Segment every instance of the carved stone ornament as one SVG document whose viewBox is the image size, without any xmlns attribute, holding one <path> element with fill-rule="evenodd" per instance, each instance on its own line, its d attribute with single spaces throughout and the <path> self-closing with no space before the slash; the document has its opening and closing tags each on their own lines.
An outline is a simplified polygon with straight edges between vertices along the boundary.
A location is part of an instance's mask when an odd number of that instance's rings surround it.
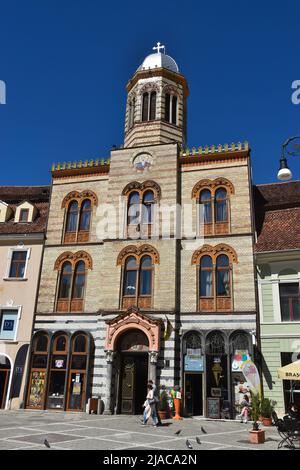
<svg viewBox="0 0 300 470">
<path fill-rule="evenodd" d="M 179 95 L 178 90 L 175 86 L 171 85 L 166 85 L 163 89 L 163 91 L 166 95 L 166 93 L 177 96 L 178 97 Z"/>
<path fill-rule="evenodd" d="M 147 181 L 141 183 L 136 181 L 131 182 L 125 186 L 125 187 L 122 192 L 122 196 L 127 196 L 131 191 L 136 190 L 142 192 L 146 190 L 151 189 L 152 190 L 154 194 L 155 200 L 157 200 L 161 199 L 161 189 L 159 185 L 155 182 L 151 180 L 147 180 Z"/>
<path fill-rule="evenodd" d="M 65 261 L 70 261 L 72 265 L 73 270 L 74 268 L 76 263 L 81 260 L 85 262 L 86 267 L 89 269 L 93 269 L 93 264 L 92 257 L 86 252 L 82 250 L 79 251 L 75 253 L 73 253 L 69 251 L 63 253 L 59 256 L 55 262 L 54 269 L 57 270 L 61 269 L 62 265 Z"/>
<path fill-rule="evenodd" d="M 233 248 L 226 244 L 222 243 L 223 244 L 219 244 L 214 247 L 209 245 L 204 245 L 199 249 L 194 252 L 192 256 L 192 260 L 191 264 L 193 265 L 195 264 L 199 264 L 199 261 L 202 256 L 207 255 L 213 257 L 213 263 L 220 254 L 224 254 L 228 256 L 231 263 L 236 263 L 238 262 L 238 258 L 236 252 Z"/>
<path fill-rule="evenodd" d="M 140 257 L 144 255 L 150 255 L 154 264 L 158 264 L 160 263 L 160 259 L 158 251 L 152 246 L 147 244 L 144 244 L 140 246 L 130 245 L 124 248 L 119 254 L 117 260 L 117 266 L 121 266 L 128 255 L 135 255 Z"/>
<path fill-rule="evenodd" d="M 159 93 L 160 89 L 158 82 L 148 82 L 150 83 L 146 83 L 145 85 L 141 87 L 140 92 L 141 95 L 147 92 L 151 93 L 149 92 L 156 91 L 154 92 Z"/>
<path fill-rule="evenodd" d="M 107 350 L 106 352 L 105 350 L 106 358 L 107 363 L 112 363 L 114 359 L 115 352 L 111 350 Z"/>
<path fill-rule="evenodd" d="M 234 195 L 235 191 L 233 184 L 227 179 L 222 177 L 214 180 L 206 179 L 204 179 L 195 184 L 195 185 L 192 190 L 192 194 L 191 197 L 194 198 L 198 197 L 199 194 L 202 189 L 209 189 L 214 193 L 216 189 L 222 188 L 222 187 L 226 189 L 229 194 Z"/>
<path fill-rule="evenodd" d="M 77 201 L 79 206 L 81 205 L 82 201 L 86 199 L 90 199 L 92 203 L 92 205 L 97 206 L 98 204 L 98 198 L 96 194 L 92 191 L 87 189 L 80 192 L 78 191 L 72 191 L 65 196 L 62 202 L 62 208 L 64 208 L 68 207 L 69 203 L 74 200 L 76 200 Z"/>
<path fill-rule="evenodd" d="M 155 364 L 157 363 L 158 357 L 158 352 L 156 351 L 149 351 L 150 363 Z"/>
</svg>

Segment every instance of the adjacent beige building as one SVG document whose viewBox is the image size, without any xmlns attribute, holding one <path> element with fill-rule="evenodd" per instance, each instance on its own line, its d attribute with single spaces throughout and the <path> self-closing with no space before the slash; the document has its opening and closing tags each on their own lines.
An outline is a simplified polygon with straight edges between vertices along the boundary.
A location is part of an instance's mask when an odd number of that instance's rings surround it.
<svg viewBox="0 0 300 470">
<path fill-rule="evenodd" d="M 25 376 L 25 367 L 27 359 L 28 349 L 31 337 L 43 250 L 48 209 L 49 193 L 50 189 L 47 185 L 37 187 L 0 187 L 0 409 L 18 409 L 23 403 Z"/>
</svg>

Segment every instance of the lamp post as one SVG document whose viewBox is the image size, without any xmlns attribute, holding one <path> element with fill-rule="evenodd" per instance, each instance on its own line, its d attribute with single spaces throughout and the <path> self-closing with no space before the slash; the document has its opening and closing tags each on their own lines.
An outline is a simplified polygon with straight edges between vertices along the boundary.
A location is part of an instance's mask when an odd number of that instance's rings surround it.
<svg viewBox="0 0 300 470">
<path fill-rule="evenodd" d="M 292 173 L 288 166 L 287 162 L 286 153 L 286 149 L 289 144 L 293 141 L 297 139 L 300 139 L 299 135 L 287 139 L 283 144 L 282 147 L 282 151 L 280 161 L 280 167 L 278 173 L 277 178 L 282 181 L 286 181 L 292 178 Z M 295 144 L 293 145 L 294 151 L 291 151 L 287 152 L 290 155 L 296 156 L 300 156 L 300 144 Z"/>
</svg>

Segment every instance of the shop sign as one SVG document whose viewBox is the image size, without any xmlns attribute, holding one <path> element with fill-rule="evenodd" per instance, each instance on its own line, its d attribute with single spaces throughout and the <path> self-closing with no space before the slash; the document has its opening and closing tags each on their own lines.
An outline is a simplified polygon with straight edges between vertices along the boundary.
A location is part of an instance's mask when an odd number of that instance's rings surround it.
<svg viewBox="0 0 300 470">
<path fill-rule="evenodd" d="M 202 355 L 197 356 L 195 355 L 185 355 L 184 364 L 184 370 L 187 371 L 203 372 L 204 370 L 204 359 Z"/>
<path fill-rule="evenodd" d="M 55 368 L 63 368 L 64 366 L 64 360 L 60 359 L 59 360 L 55 360 Z"/>
<path fill-rule="evenodd" d="M 250 360 L 250 358 L 248 350 L 236 350 L 232 361 L 232 372 L 241 372 L 243 363 L 246 361 Z"/>
</svg>

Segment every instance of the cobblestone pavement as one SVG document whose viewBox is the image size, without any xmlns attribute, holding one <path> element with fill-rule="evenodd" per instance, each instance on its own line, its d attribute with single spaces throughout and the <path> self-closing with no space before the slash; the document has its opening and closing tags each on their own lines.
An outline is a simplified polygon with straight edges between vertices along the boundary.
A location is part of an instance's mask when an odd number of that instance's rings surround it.
<svg viewBox="0 0 300 470">
<path fill-rule="evenodd" d="M 280 439 L 275 428 L 265 428 L 266 434 L 266 444 L 256 445 L 249 443 L 249 431 L 252 427 L 250 423 L 244 424 L 232 421 L 215 421 L 202 419 L 197 417 L 184 419 L 178 423 L 167 419 L 163 426 L 155 428 L 150 424 L 143 427 L 140 422 L 140 417 L 120 415 L 116 416 L 92 415 L 81 413 L 71 413 L 32 411 L 25 411 L 0 411 L 0 450 L 74 450 L 123 450 L 127 449 L 138 450 L 187 450 L 186 442 L 188 438 L 194 450 L 276 450 Z M 51 448 L 47 448 L 43 443 L 46 438 L 50 444 Z M 197 443 L 196 437 L 200 438 L 201 444 Z M 180 434 L 174 434 L 181 429 Z M 202 427 L 206 433 L 202 432 Z"/>
</svg>

